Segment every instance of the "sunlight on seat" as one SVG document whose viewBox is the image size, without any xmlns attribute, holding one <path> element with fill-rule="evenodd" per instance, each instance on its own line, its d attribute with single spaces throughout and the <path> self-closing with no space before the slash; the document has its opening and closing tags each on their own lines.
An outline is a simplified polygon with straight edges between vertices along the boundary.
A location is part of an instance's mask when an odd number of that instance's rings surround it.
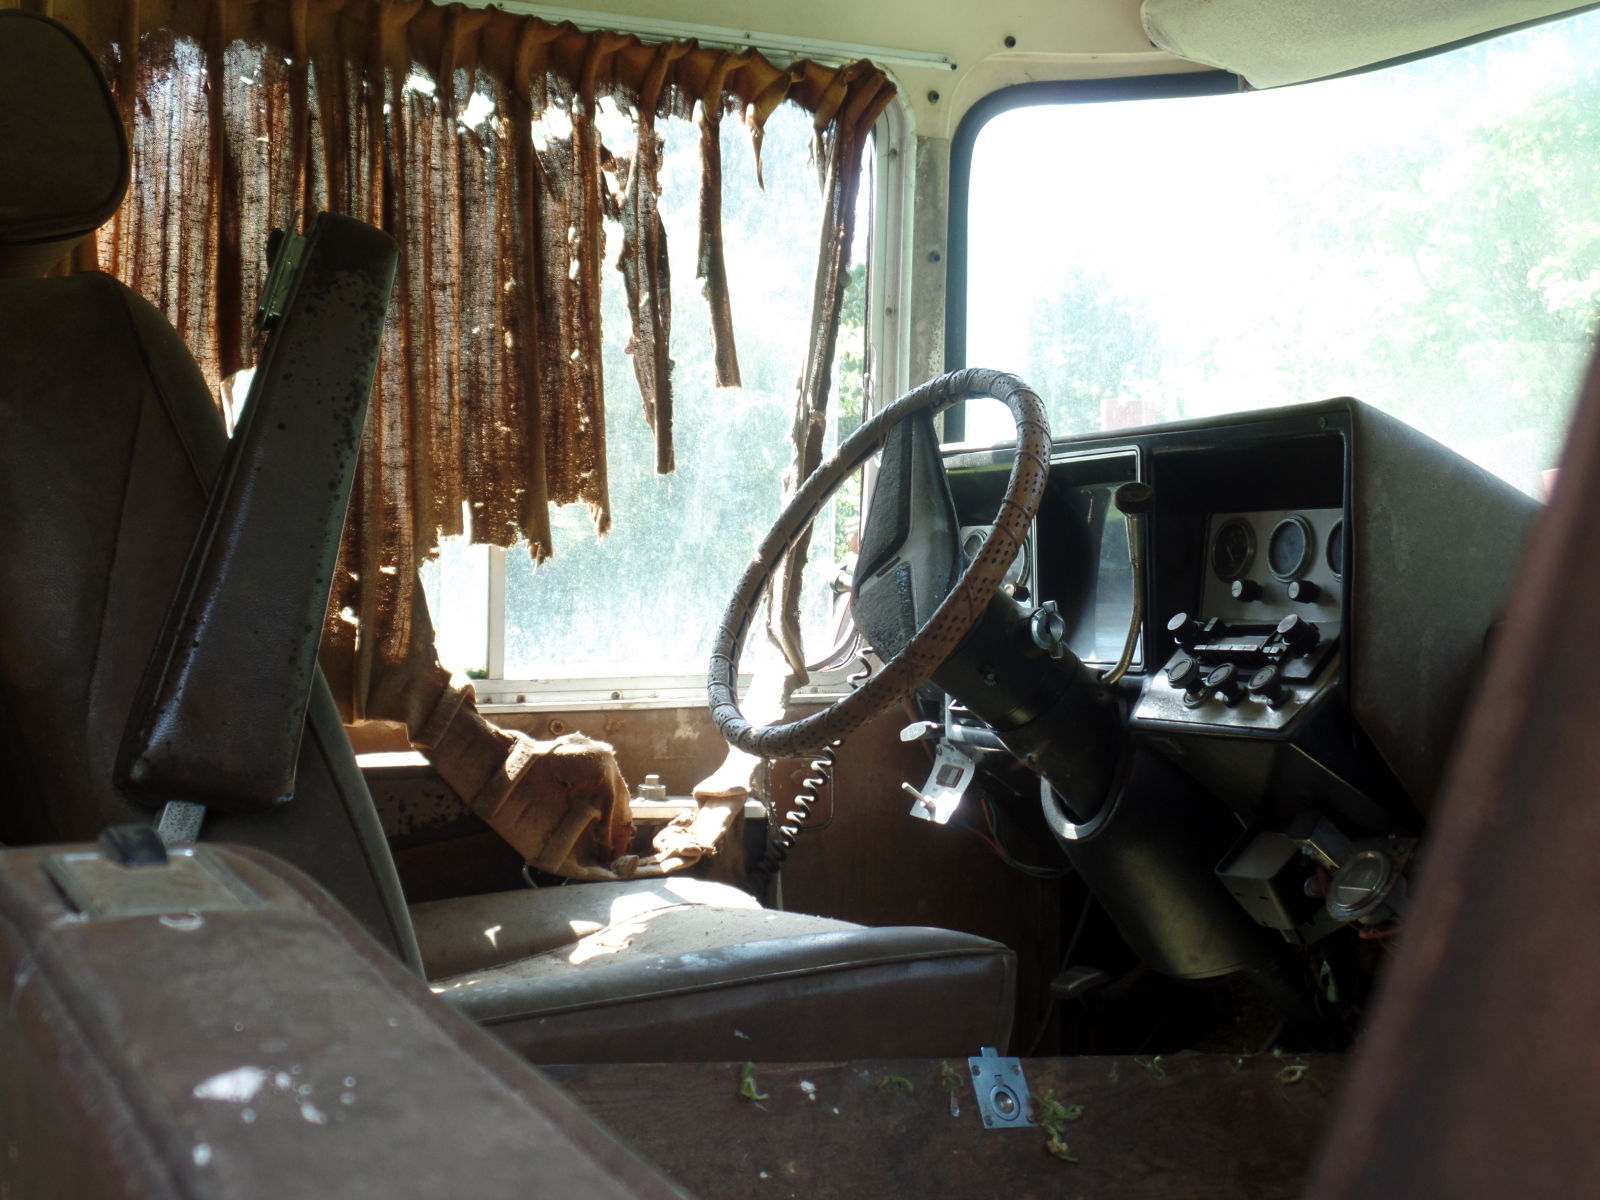
<svg viewBox="0 0 1600 1200">
<path fill-rule="evenodd" d="M 609 923 L 615 924 L 634 919 L 646 913 L 699 904 L 721 907 L 734 907 L 730 902 L 730 889 L 725 886 L 691 878 L 666 878 L 647 890 L 631 891 L 618 896 L 610 905 Z M 746 904 L 736 904 L 740 907 L 759 908 L 758 904 L 752 899 Z M 741 893 L 732 893 L 739 901 L 744 899 Z"/>
<path fill-rule="evenodd" d="M 617 953 L 628 948 L 636 937 L 645 931 L 647 922 L 642 920 L 626 923 L 615 923 L 581 940 L 568 956 L 568 963 L 579 965 L 594 959 Z"/>
<path fill-rule="evenodd" d="M 469 978 L 459 978 L 440 983 L 430 983 L 429 990 L 436 995 L 443 995 L 459 989 L 468 989 L 478 986 L 482 981 L 476 977 Z"/>
</svg>

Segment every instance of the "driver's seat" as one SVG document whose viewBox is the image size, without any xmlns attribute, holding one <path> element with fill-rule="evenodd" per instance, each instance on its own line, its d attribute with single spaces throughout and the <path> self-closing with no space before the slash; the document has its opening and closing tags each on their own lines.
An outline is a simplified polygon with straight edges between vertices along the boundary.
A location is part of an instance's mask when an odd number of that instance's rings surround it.
<svg viewBox="0 0 1600 1200">
<path fill-rule="evenodd" d="M 107 826 L 151 819 L 113 780 L 117 748 L 228 443 L 210 392 L 178 336 L 154 308 L 106 274 L 37 278 L 116 209 L 127 181 L 127 148 L 108 90 L 87 51 L 60 25 L 29 13 L 0 10 L 0 527 L 7 534 L 0 564 L 0 843 L 91 842 Z M 435 981 L 435 990 L 535 1061 L 630 1061 L 954 1056 L 1009 1039 L 1015 962 L 1006 947 L 970 935 L 925 928 L 879 928 L 766 910 L 734 888 L 678 878 L 520 891 L 406 907 L 388 848 L 324 681 L 315 680 L 292 801 L 265 811 L 208 815 L 202 836 L 262 848 L 300 868 L 335 896 L 377 940 Z M 250 628 L 208 631 L 214 653 L 259 673 Z"/>
</svg>

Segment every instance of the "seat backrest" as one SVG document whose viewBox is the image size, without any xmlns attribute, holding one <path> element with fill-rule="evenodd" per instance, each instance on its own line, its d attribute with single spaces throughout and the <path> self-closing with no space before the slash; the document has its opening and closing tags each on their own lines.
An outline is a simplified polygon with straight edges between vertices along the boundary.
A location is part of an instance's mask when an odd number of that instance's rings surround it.
<svg viewBox="0 0 1600 1200">
<path fill-rule="evenodd" d="M 0 366 L 0 524 L 8 551 L 0 562 L 0 842 L 23 844 L 91 840 L 109 824 L 149 820 L 152 813 L 115 784 L 116 758 L 139 686 L 170 609 L 229 443 L 219 414 L 197 365 L 165 318 L 137 295 L 100 272 L 37 278 L 115 210 L 127 183 L 127 152 L 121 124 L 103 79 L 85 49 L 61 26 L 30 13 L 0 11 Z M 334 894 L 372 934 L 415 969 L 420 961 L 391 856 L 326 685 L 318 676 L 313 688 L 292 801 L 264 812 L 211 815 L 203 836 L 261 848 L 296 864 Z"/>
</svg>

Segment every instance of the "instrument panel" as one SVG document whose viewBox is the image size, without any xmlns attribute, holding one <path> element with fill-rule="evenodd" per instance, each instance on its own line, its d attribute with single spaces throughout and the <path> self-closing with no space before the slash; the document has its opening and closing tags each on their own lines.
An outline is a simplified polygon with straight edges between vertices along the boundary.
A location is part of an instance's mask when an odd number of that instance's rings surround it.
<svg viewBox="0 0 1600 1200">
<path fill-rule="evenodd" d="M 1142 721 L 1264 730 L 1283 729 L 1317 696 L 1336 682 L 1346 560 L 1343 509 L 1327 507 L 1217 512 L 1206 518 L 1204 563 L 1198 610 L 1171 615 L 1167 628 L 1177 645 L 1161 671 L 1149 679 L 1132 714 Z"/>
<path fill-rule="evenodd" d="M 1213 514 L 1208 523 L 1208 550 L 1200 612 L 1228 620 L 1258 622 L 1295 612 L 1314 622 L 1338 621 L 1343 602 L 1344 552 L 1344 520 L 1341 508 Z"/>
<path fill-rule="evenodd" d="M 1174 737 L 1225 738 L 1235 754 L 1238 738 L 1351 745 L 1340 723 L 1359 728 L 1403 786 L 1418 796 L 1432 794 L 1455 731 L 1453 721 L 1481 658 L 1484 634 L 1520 556 L 1524 533 L 1539 505 L 1401 423 L 1355 400 L 1338 399 L 1277 410 L 1057 440 L 1032 548 L 1032 604 L 1055 602 L 1072 637 L 1069 646 L 1089 670 L 1104 673 L 1117 657 L 1136 593 L 1143 602 L 1141 653 L 1116 687 L 1137 726 L 1168 744 Z M 1005 447 L 950 452 L 946 466 L 961 525 L 991 521 L 1011 464 Z M 1126 555 L 1125 522 L 1104 504 L 1119 482 L 1145 482 L 1155 494 L 1145 525 L 1143 578 L 1135 585 Z M 1220 694 L 1172 684 L 1171 667 L 1188 683 L 1179 652 L 1211 671 L 1231 664 L 1245 695 L 1231 704 L 1234 679 Z M 1279 665 L 1288 699 L 1276 708 L 1252 698 L 1247 684 L 1259 670 Z M 1298 643 L 1292 656 L 1277 625 L 1293 617 L 1286 637 Z M 1362 596 L 1359 628 L 1350 612 L 1357 587 Z"/>
<path fill-rule="evenodd" d="M 1232 967 L 1207 946 L 1239 914 L 1292 942 L 1314 947 L 1349 924 L 1381 929 L 1399 909 L 1345 904 L 1352 891 L 1365 903 L 1400 875 L 1446 760 L 1460 710 L 1536 504 L 1418 433 L 1352 399 L 1060 441 L 1055 447 L 1014 614 L 997 612 L 989 641 L 971 647 L 957 702 L 946 705 L 945 737 L 955 752 L 1004 751 L 1040 776 L 1040 812 L 1071 863 L 1145 964 L 1180 977 L 1201 978 Z M 946 467 L 960 522 L 976 524 L 993 512 L 1010 463 L 1002 451 L 952 453 Z M 1117 741 L 1101 719 L 1111 709 L 1122 724 L 1120 775 L 1111 783 L 1093 748 Z M 1143 651 L 1123 672 L 1115 658 L 1136 621 Z M 1132 522 L 1114 509 L 1119 493 L 1138 513 Z M 1073 679 L 1047 694 L 1038 680 Z M 1189 915 L 1205 909 L 1204 935 Z M 1221 883 L 1229 908 L 1213 907 Z"/>
</svg>

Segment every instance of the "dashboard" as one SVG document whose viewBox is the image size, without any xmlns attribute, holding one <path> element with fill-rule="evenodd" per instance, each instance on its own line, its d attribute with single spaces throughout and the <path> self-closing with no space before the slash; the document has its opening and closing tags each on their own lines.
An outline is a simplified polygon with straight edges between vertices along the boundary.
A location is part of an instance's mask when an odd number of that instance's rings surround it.
<svg viewBox="0 0 1600 1200">
<path fill-rule="evenodd" d="M 979 762 L 1009 754 L 1037 772 L 1045 823 L 1145 963 L 1175 977 L 1205 978 L 1263 961 L 1260 927 L 1307 947 L 1351 924 L 1382 927 L 1415 847 L 1538 504 L 1415 430 L 1353 399 L 1056 441 L 1047 489 L 1028 542 L 1004 584 L 1004 610 L 934 679 L 966 700 L 944 700 L 944 739 Z M 1010 467 L 1009 448 L 975 450 L 945 448 L 946 474 L 966 553 L 980 546 Z M 1142 514 L 1132 523 L 1117 501 L 1126 484 L 1145 485 Z M 1115 772 L 1099 767 L 1085 745 L 1117 741 Z M 1049 611 L 1061 645 L 1039 638 L 1040 611 Z M 1050 673 L 1079 680 L 1045 689 L 1033 681 Z M 1021 649 L 1003 658 L 1002 635 Z"/>
<path fill-rule="evenodd" d="M 1290 739 L 1331 699 L 1375 753 L 1374 764 L 1423 807 L 1437 782 L 1489 628 L 1515 569 L 1536 502 L 1417 432 L 1356 400 L 1342 400 L 1055 442 L 1050 480 L 1030 541 L 1006 585 L 1020 603 L 1056 605 L 1073 655 L 1091 667 L 1108 669 L 1123 649 L 1140 587 L 1146 600 L 1134 658 L 1120 689 L 1133 728 L 1160 734 Z M 968 451 L 947 449 L 946 469 L 964 539 L 980 541 L 1009 467 L 1009 449 Z M 1113 501 L 1118 486 L 1135 480 L 1153 487 L 1144 578 L 1136 581 L 1128 554 L 1128 523 Z M 957 705 L 952 725 L 957 740 L 986 741 Z"/>
</svg>

